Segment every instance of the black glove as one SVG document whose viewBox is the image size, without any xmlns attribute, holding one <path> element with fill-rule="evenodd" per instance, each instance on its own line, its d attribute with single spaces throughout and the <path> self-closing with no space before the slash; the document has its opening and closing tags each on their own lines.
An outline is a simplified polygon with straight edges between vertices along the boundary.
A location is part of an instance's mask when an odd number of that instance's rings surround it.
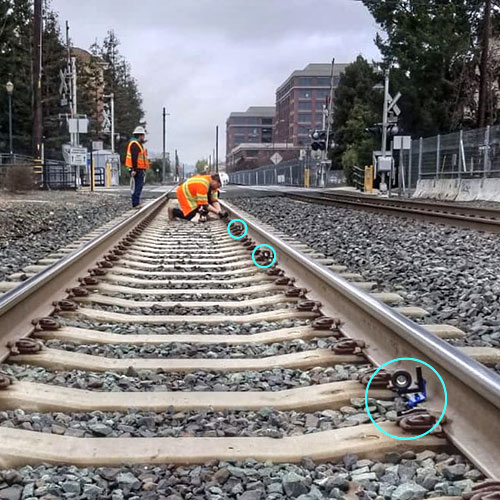
<svg viewBox="0 0 500 500">
<path fill-rule="evenodd" d="M 228 212 L 226 211 L 220 211 L 218 215 L 219 215 L 220 219 L 224 219 L 223 220 L 228 218 L 229 216 Z"/>
<path fill-rule="evenodd" d="M 207 205 L 203 205 L 199 208 L 198 212 L 200 216 L 204 216 L 208 215 L 208 209 Z"/>
</svg>

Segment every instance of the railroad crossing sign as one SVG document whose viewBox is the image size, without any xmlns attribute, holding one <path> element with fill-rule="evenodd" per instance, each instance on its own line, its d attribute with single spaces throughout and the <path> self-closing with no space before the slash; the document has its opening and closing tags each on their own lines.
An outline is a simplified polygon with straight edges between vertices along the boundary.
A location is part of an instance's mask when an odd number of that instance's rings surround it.
<svg viewBox="0 0 500 500">
<path fill-rule="evenodd" d="M 392 98 L 389 93 L 388 96 L 388 112 L 392 112 L 397 116 L 399 116 L 401 112 L 400 108 L 398 107 L 396 103 L 398 102 L 402 95 L 399 91 L 395 97 L 396 98 Z"/>
<path fill-rule="evenodd" d="M 67 105 L 68 105 L 68 99 L 67 97 L 69 93 L 69 89 L 67 79 L 67 72 L 66 68 L 63 72 L 61 69 L 59 73 L 60 79 L 59 94 L 61 95 L 61 99 L 60 103 L 63 107 Z"/>
<path fill-rule="evenodd" d="M 111 119 L 109 110 L 108 106 L 105 106 L 102 111 L 102 119 L 103 117 L 102 125 L 102 129 L 104 133 L 110 133 L 111 125 Z"/>
</svg>

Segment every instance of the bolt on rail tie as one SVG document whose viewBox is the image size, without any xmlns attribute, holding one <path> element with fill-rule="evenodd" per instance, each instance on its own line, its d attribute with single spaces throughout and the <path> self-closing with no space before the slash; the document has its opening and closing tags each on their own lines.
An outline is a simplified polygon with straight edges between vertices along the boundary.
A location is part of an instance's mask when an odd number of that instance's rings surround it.
<svg viewBox="0 0 500 500">
<path fill-rule="evenodd" d="M 70 298 L 75 297 L 85 297 L 89 296 L 89 292 L 86 288 L 82 287 L 75 287 L 73 288 L 65 290 L 68 292 Z"/>
<path fill-rule="evenodd" d="M 298 288 L 294 286 L 291 286 L 286 288 L 285 292 L 284 292 L 286 297 L 291 298 L 305 298 L 308 291 L 306 288 Z"/>
<path fill-rule="evenodd" d="M 55 307 L 55 311 L 58 312 L 73 312 L 77 310 L 78 308 L 78 304 L 70 300 L 63 300 L 54 302 L 52 303 Z"/>
<path fill-rule="evenodd" d="M 32 320 L 32 323 L 35 327 L 35 331 L 45 331 L 50 330 L 48 331 L 60 329 L 61 325 L 55 318 L 51 317 L 44 317 L 37 320 Z"/>
<path fill-rule="evenodd" d="M 337 354 L 344 355 L 364 355 L 362 350 L 366 345 L 364 341 L 355 339 L 344 339 L 335 343 L 332 347 L 333 352 Z"/>
<path fill-rule="evenodd" d="M 6 375 L 0 373 L 0 390 L 4 390 L 8 388 L 12 383 L 12 379 Z"/>
<path fill-rule="evenodd" d="M 318 301 L 308 300 L 302 300 L 297 303 L 297 309 L 302 312 L 318 312 L 322 305 L 322 303 Z"/>
<path fill-rule="evenodd" d="M 312 324 L 312 328 L 319 331 L 331 331 L 331 332 L 340 336 L 341 332 L 340 333 L 341 320 L 339 319 L 324 316 L 314 320 Z"/>
<path fill-rule="evenodd" d="M 295 282 L 296 281 L 295 278 L 290 278 L 286 276 L 281 276 L 274 281 L 274 284 L 277 286 L 281 286 L 285 287 L 293 285 Z"/>
<path fill-rule="evenodd" d="M 99 284 L 99 280 L 94 277 L 90 276 L 86 276 L 88 277 L 82 277 L 77 280 L 84 286 L 96 286 Z"/>
<path fill-rule="evenodd" d="M 13 343 L 9 342 L 7 346 L 10 350 L 10 355 L 34 354 L 39 353 L 43 348 L 43 344 L 39 341 L 32 339 L 21 339 Z"/>
<path fill-rule="evenodd" d="M 414 434 L 420 434 L 429 431 L 435 424 L 437 420 L 435 416 L 431 415 L 426 409 L 421 408 L 417 410 L 411 410 L 411 412 L 406 413 L 399 418 L 397 422 L 400 427 L 405 431 Z M 437 435 L 442 434 L 442 430 L 439 425 L 436 431 L 432 433 Z"/>
<path fill-rule="evenodd" d="M 388 388 L 391 381 L 392 375 L 391 373 L 383 369 L 382 369 L 374 376 L 370 385 L 371 388 Z M 359 380 L 366 388 L 373 374 L 375 373 L 376 369 L 369 369 L 362 374 Z"/>
</svg>

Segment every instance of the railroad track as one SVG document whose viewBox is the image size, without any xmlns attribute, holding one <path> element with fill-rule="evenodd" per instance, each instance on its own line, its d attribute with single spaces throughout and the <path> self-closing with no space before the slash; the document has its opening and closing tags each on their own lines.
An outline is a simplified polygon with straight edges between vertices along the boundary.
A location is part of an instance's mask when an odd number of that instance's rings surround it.
<svg viewBox="0 0 500 500">
<path fill-rule="evenodd" d="M 370 284 L 301 244 L 275 232 L 227 203 L 231 218 L 245 220 L 249 233 L 240 239 L 231 239 L 222 220 L 199 225 L 167 221 L 166 197 L 162 197 L 0 297 L 1 371 L 0 410 L 18 416 L 38 412 L 54 417 L 57 424 L 28 428 L 26 418 L 12 418 L 7 426 L 0 426 L 0 467 L 4 469 L 37 464 L 120 467 L 126 464 L 202 464 L 215 459 L 225 461 L 254 459 L 259 462 L 300 463 L 306 460 L 337 462 L 354 455 L 370 464 L 393 452 L 413 459 L 423 453 L 448 452 L 454 446 L 488 477 L 500 479 L 500 377 L 482 363 L 498 361 L 497 349 L 454 349 L 443 340 L 465 334 L 447 325 L 417 325 L 408 318 L 426 316 L 422 309 L 401 305 L 399 296 L 389 293 L 369 294 Z M 375 379 L 370 386 L 368 404 L 380 429 L 366 419 L 364 404 L 366 385 L 376 367 L 395 358 L 419 358 L 434 367 L 445 381 L 448 397 L 446 420 L 437 430 L 418 439 L 397 440 L 384 433 L 410 438 L 433 426 L 445 403 L 445 393 L 436 376 L 424 367 L 430 396 L 426 413 L 395 419 L 395 393 L 388 388 L 389 373 Z M 308 432 L 304 426 L 270 430 L 265 416 L 270 408 L 284 418 L 316 422 L 320 411 L 324 422 Z M 250 259 L 257 243 L 273 246 L 279 263 L 262 270 Z M 354 472 L 343 494 L 352 499 L 368 479 L 356 481 Z M 132 410 L 150 423 L 149 431 L 135 429 L 127 415 Z M 177 412 L 186 412 L 193 423 L 205 418 L 204 425 L 180 424 L 175 420 Z M 255 252 L 256 262 L 265 267 L 273 258 L 266 251 Z M 231 431 L 217 428 L 217 421 L 236 415 Z M 163 428 L 156 428 L 154 415 L 163 415 Z M 120 438 L 109 423 L 117 417 Z M 235 237 L 243 235 L 237 222 L 232 228 Z M 86 427 L 86 423 L 101 416 L 103 420 Z M 396 366 L 410 368 L 412 363 L 402 361 Z"/>
<path fill-rule="evenodd" d="M 378 198 L 365 195 L 325 192 L 285 192 L 283 196 L 299 201 L 346 207 L 397 216 L 468 228 L 487 232 L 500 233 L 500 210 L 466 206 L 454 203 L 430 202 L 389 198 Z"/>
</svg>

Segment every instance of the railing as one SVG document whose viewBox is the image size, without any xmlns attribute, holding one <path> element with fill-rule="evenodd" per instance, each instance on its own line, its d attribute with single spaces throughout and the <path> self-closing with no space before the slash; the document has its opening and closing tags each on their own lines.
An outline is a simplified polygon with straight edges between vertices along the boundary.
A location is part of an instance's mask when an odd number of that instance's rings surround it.
<svg viewBox="0 0 500 500">
<path fill-rule="evenodd" d="M 304 187 L 306 178 L 305 173 L 306 167 L 305 160 L 297 160 L 283 161 L 277 165 L 269 165 L 255 169 L 233 172 L 228 174 L 230 183 L 242 185 L 278 185 Z M 337 171 L 327 172 L 322 172 L 322 167 L 317 161 L 311 161 L 309 168 L 309 185 L 312 187 L 320 187 L 325 178 L 327 183 L 333 185 L 343 183 L 343 177 L 342 173 Z"/>
</svg>

